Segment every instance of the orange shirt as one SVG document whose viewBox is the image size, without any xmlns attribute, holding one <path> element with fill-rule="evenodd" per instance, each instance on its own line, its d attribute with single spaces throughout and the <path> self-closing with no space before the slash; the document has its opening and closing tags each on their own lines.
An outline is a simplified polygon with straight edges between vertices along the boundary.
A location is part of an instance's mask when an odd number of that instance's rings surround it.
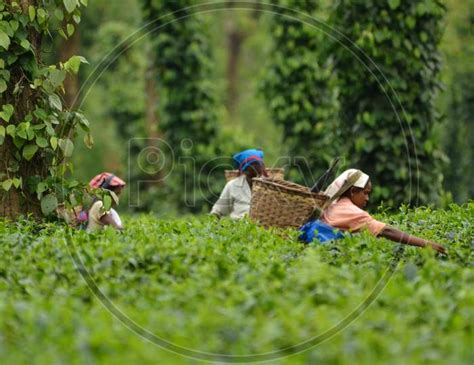
<svg viewBox="0 0 474 365">
<path fill-rule="evenodd" d="M 364 228 L 366 228 L 375 236 L 379 235 L 381 231 L 385 228 L 386 224 L 376 220 L 365 211 L 356 206 L 348 197 L 342 197 L 336 202 L 329 206 L 323 213 L 321 220 L 326 223 L 336 228 L 353 232 L 357 232 Z"/>
</svg>

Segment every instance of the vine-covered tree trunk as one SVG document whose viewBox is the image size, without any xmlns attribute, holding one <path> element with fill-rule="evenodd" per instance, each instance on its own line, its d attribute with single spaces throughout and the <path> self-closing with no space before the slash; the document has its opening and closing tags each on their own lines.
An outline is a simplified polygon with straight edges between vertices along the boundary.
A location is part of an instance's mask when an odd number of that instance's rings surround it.
<svg viewBox="0 0 474 365">
<path fill-rule="evenodd" d="M 0 189 L 0 216 L 14 219 L 20 215 L 30 213 L 36 216 L 40 216 L 39 202 L 27 191 L 18 189 L 18 183 L 19 179 L 15 180 L 9 178 L 12 176 L 21 176 L 23 183 L 30 176 L 44 173 L 45 168 L 42 168 L 44 161 L 38 156 L 30 161 L 18 161 L 14 156 L 16 148 L 14 144 L 15 140 L 10 138 L 5 138 L 3 142 L 0 146 L 0 180 L 13 182 L 9 183 L 3 183 L 3 189 Z M 13 112 L 9 119 L 9 124 L 18 125 L 19 122 L 24 120 L 27 114 L 33 112 L 39 92 L 30 87 L 30 81 L 25 73 L 21 64 L 15 63 L 9 70 L 9 79 L 6 90 L 0 96 L 0 105 L 4 106 L 9 105 L 13 105 Z M 41 62 L 41 55 L 40 51 L 41 43 L 41 35 L 32 28 L 30 28 L 26 38 L 29 42 L 31 51 L 34 55 L 35 59 Z M 22 13 L 27 14 L 30 6 L 36 6 L 37 1 L 33 0 L 22 0 L 20 3 Z M 12 1 L 7 1 L 10 5 Z"/>
<path fill-rule="evenodd" d="M 56 0 L 48 2 L 32 0 L 12 1 L 0 0 L 0 12 L 2 23 L 0 32 L 0 216 L 14 219 L 21 215 L 32 214 L 35 218 L 52 213 L 57 208 L 58 200 L 64 202 L 69 191 L 63 178 L 65 169 L 64 159 L 71 156 L 74 146 L 71 139 L 78 124 L 88 131 L 88 121 L 79 113 L 71 112 L 64 108 L 60 95 L 62 91 L 64 79 L 67 73 L 77 73 L 80 63 L 86 61 L 80 57 L 72 57 L 59 65 L 44 65 L 41 57 L 43 37 L 57 31 L 65 38 L 74 33 L 74 26 L 69 22 L 73 16 L 76 23 L 80 20 L 80 3 L 84 5 L 85 0 L 75 1 Z"/>
<path fill-rule="evenodd" d="M 213 85 L 210 81 L 212 68 L 211 50 L 206 32 L 206 25 L 201 17 L 193 13 L 193 6 L 198 3 L 194 0 L 164 1 L 143 0 L 144 15 L 150 27 L 155 55 L 158 87 L 163 98 L 161 125 L 164 137 L 173 150 L 174 162 L 173 172 L 167 180 L 167 185 L 185 210 L 195 212 L 200 211 L 211 202 L 209 197 L 210 193 L 207 184 L 207 175 L 215 166 L 212 162 L 220 154 L 216 149 L 219 145 L 216 141 L 218 134 L 218 127 L 215 109 L 215 97 Z"/>
</svg>

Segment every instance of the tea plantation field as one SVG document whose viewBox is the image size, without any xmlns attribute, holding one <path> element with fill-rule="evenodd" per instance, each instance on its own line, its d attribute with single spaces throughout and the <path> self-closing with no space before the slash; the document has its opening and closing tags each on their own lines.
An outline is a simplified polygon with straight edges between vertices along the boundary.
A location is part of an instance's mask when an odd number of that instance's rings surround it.
<svg viewBox="0 0 474 365">
<path fill-rule="evenodd" d="M 203 216 L 161 221 L 150 215 L 126 218 L 127 231 L 120 233 L 109 230 L 91 235 L 56 224 L 36 226 L 29 222 L 8 223 L 0 222 L 0 364 L 194 364 L 209 360 L 213 362 L 267 360 L 273 364 L 474 364 L 474 277 L 473 230 L 474 202 L 463 206 L 453 205 L 447 210 L 417 209 L 379 217 L 406 230 L 445 244 L 449 251 L 449 257 L 438 257 L 433 250 L 399 246 L 383 239 L 377 240 L 364 233 L 330 244 L 305 246 L 297 241 L 295 232 L 267 231 L 247 221 L 235 222 Z"/>
</svg>

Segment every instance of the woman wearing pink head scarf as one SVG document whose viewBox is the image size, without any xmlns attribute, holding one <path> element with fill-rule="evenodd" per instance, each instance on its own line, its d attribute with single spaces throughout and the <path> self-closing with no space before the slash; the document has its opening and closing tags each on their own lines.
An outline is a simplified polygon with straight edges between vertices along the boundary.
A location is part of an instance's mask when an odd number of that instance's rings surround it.
<svg viewBox="0 0 474 365">
<path fill-rule="evenodd" d="M 373 235 L 379 237 L 384 237 L 395 242 L 422 247 L 430 246 L 439 252 L 446 253 L 443 246 L 434 242 L 411 235 L 388 225 L 373 218 L 370 214 L 363 210 L 367 204 L 372 187 L 370 179 L 368 175 L 359 170 L 354 169 L 350 169 L 345 171 L 332 182 L 324 193 L 330 197 L 336 197 L 335 201 L 323 211 L 321 221 L 331 226 L 344 231 L 357 232 L 363 229 L 367 229 Z"/>
</svg>

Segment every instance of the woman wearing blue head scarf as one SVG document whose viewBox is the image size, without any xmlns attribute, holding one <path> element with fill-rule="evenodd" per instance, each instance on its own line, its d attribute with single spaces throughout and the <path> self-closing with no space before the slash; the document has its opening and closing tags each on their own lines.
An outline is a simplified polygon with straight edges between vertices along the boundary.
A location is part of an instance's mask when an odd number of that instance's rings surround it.
<svg viewBox="0 0 474 365">
<path fill-rule="evenodd" d="M 218 200 L 213 207 L 211 213 L 220 217 L 229 216 L 233 219 L 240 219 L 249 213 L 250 208 L 252 179 L 261 176 L 267 176 L 263 160 L 264 152 L 259 149 L 249 149 L 233 155 L 233 158 L 241 174 L 240 176 L 228 182 L 224 188 Z"/>
</svg>

